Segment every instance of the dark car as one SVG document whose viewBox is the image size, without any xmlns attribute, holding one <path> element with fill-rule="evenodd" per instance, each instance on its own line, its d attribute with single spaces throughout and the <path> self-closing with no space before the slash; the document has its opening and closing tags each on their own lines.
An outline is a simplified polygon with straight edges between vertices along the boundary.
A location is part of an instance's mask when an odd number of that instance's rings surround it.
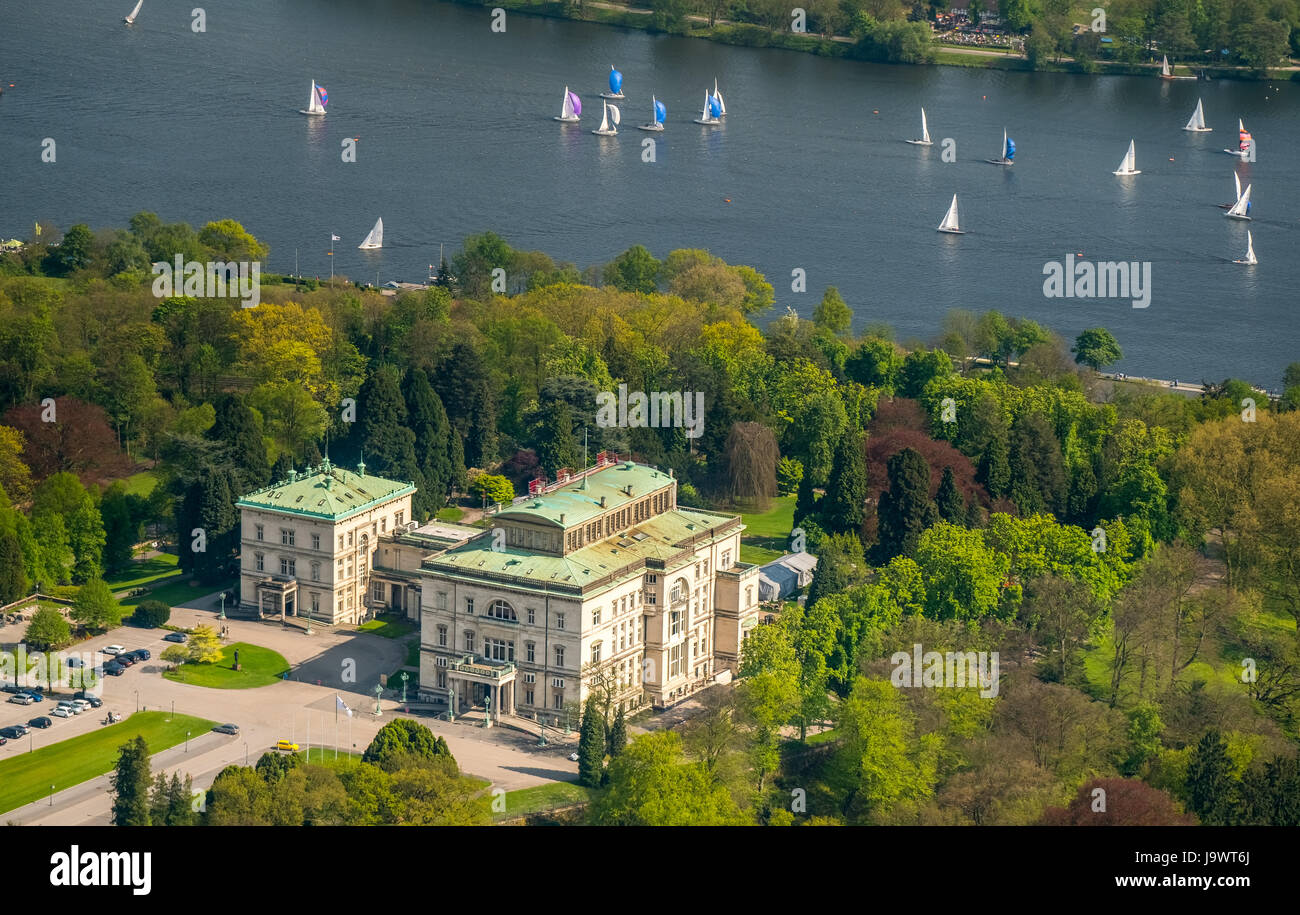
<svg viewBox="0 0 1300 915">
<path fill-rule="evenodd" d="M 121 676 L 125 671 L 126 667 L 119 663 L 115 662 L 110 662 L 104 666 L 103 671 L 105 675 L 114 676 Z"/>
<path fill-rule="evenodd" d="M 29 726 L 42 729 L 52 726 L 53 721 L 50 717 L 44 716 L 39 716 L 32 719 L 28 722 Z"/>
<path fill-rule="evenodd" d="M 233 735 L 238 735 L 239 729 L 237 725 L 231 723 L 227 723 L 213 727 L 213 731 L 219 733 Z"/>
<path fill-rule="evenodd" d="M 164 641 L 179 643 L 184 643 L 188 641 L 188 637 L 184 633 L 176 632 L 171 632 L 164 637 Z"/>
<path fill-rule="evenodd" d="M 28 730 L 25 726 L 19 724 L 0 728 L 0 735 L 8 739 L 16 739 L 25 735 Z"/>
<path fill-rule="evenodd" d="M 136 662 L 134 658 L 125 654 L 119 654 L 114 660 L 115 663 L 124 668 L 134 665 Z"/>
<path fill-rule="evenodd" d="M 26 692 L 28 688 L 20 686 L 15 683 L 9 683 L 0 687 L 0 691 L 7 693 L 19 693 Z"/>
<path fill-rule="evenodd" d="M 94 708 L 102 707 L 103 703 L 101 698 L 84 690 L 81 690 L 74 693 L 74 699 L 81 699 L 89 703 Z"/>
<path fill-rule="evenodd" d="M 141 648 L 130 652 L 128 656 L 134 661 L 138 663 L 150 660 L 152 656 L 150 650 Z"/>
</svg>

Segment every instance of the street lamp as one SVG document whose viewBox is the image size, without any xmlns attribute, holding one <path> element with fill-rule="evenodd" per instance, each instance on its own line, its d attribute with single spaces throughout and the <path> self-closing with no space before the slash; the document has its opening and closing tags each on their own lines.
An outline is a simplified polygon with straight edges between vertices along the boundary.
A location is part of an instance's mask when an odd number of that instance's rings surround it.
<svg viewBox="0 0 1300 915">
<path fill-rule="evenodd" d="M 138 688 L 135 692 L 136 706 L 136 711 L 139 712 L 139 701 Z"/>
<path fill-rule="evenodd" d="M 221 604 L 221 611 L 219 615 L 219 619 L 226 620 L 227 618 L 224 611 L 224 606 L 226 599 L 226 592 L 222 591 L 220 596 Z"/>
<path fill-rule="evenodd" d="M 248 767 L 249 750 L 247 740 L 244 744 L 245 746 L 245 752 L 246 750 L 245 759 L 245 766 Z"/>
<path fill-rule="evenodd" d="M 402 704 L 406 705 L 406 693 L 408 677 L 408 673 L 404 670 L 400 675 L 402 682 Z"/>
<path fill-rule="evenodd" d="M 375 688 L 376 702 L 375 715 L 377 716 L 381 715 L 380 697 L 383 691 L 383 685 L 377 684 Z"/>
<path fill-rule="evenodd" d="M 56 786 L 52 783 L 49 799 L 49 806 L 53 807 L 52 806 L 52 797 Z"/>
<path fill-rule="evenodd" d="M 188 753 L 188 742 L 191 732 L 187 730 L 186 737 L 185 752 Z"/>
</svg>

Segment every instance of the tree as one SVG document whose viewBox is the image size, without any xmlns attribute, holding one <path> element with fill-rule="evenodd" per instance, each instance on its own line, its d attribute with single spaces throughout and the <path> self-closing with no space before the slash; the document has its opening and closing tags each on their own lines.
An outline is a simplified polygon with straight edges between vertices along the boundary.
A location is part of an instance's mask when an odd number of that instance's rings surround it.
<svg viewBox="0 0 1300 915">
<path fill-rule="evenodd" d="M 614 721 L 608 731 L 607 752 L 611 759 L 615 758 L 625 750 L 628 742 L 628 734 L 625 716 L 623 708 L 620 706 L 616 712 Z"/>
<path fill-rule="evenodd" d="M 238 485 L 237 492 L 241 495 L 267 485 L 271 479 L 262 419 L 237 395 L 225 394 L 216 401 L 214 413 L 214 422 L 204 435 L 211 440 L 221 442 L 227 446 L 231 460 L 237 468 Z"/>
<path fill-rule="evenodd" d="M 832 532 L 855 533 L 861 530 L 865 512 L 864 504 L 867 497 L 867 477 L 861 437 L 852 429 L 846 429 L 837 447 L 819 514 L 826 527 Z"/>
<path fill-rule="evenodd" d="M 951 357 L 940 349 L 928 350 L 915 350 L 905 356 L 899 373 L 898 392 L 904 397 L 913 398 L 920 397 L 926 386 L 933 380 L 947 377 L 955 373 Z"/>
<path fill-rule="evenodd" d="M 1079 334 L 1071 351 L 1075 354 L 1075 360 L 1078 364 L 1088 366 L 1097 371 L 1122 359 L 1123 353 L 1115 337 L 1105 328 L 1099 327 L 1085 330 Z"/>
<path fill-rule="evenodd" d="M 1061 513 L 1066 493 L 1066 481 L 1060 445 L 1047 419 L 1039 411 L 1026 411 L 1016 418 L 1012 426 L 1009 450 L 1010 456 L 1011 496 L 1023 515 L 1044 512 Z"/>
<path fill-rule="evenodd" d="M 538 428 L 536 452 L 542 469 L 548 479 L 557 479 L 559 470 L 576 468 L 580 460 L 573 434 L 572 415 L 568 404 L 563 400 L 557 399 L 549 402 L 541 409 L 541 421 Z"/>
<path fill-rule="evenodd" d="M 935 503 L 940 519 L 956 524 L 964 524 L 968 515 L 965 501 L 956 486 L 951 466 L 946 466 L 944 470 L 936 496 Z"/>
<path fill-rule="evenodd" d="M 836 728 L 842 736 L 836 755 L 833 779 L 841 793 L 841 811 L 846 818 L 863 823 L 888 823 L 901 812 L 926 800 L 932 792 L 936 778 L 932 755 L 914 740 L 914 723 L 902 694 L 887 681 L 858 677 L 848 699 L 840 706 Z"/>
<path fill-rule="evenodd" d="M 110 781 L 113 798 L 111 817 L 112 826 L 150 826 L 149 788 L 151 783 L 148 745 L 142 736 L 137 736 L 119 748 L 119 754 Z"/>
<path fill-rule="evenodd" d="M 1234 780 L 1231 773 L 1232 763 L 1228 756 L 1228 746 L 1218 731 L 1211 730 L 1206 732 L 1199 741 L 1188 763 L 1185 784 L 1185 794 L 1189 811 L 1194 812 L 1203 824 L 1210 825 L 1227 825 L 1234 788 Z"/>
<path fill-rule="evenodd" d="M 223 650 L 217 632 L 211 626 L 199 625 L 191 631 L 188 642 L 188 655 L 190 660 L 196 663 L 214 663 L 222 658 Z"/>
<path fill-rule="evenodd" d="M 127 492 L 125 484 L 121 481 L 116 481 L 102 495 L 99 508 L 104 530 L 105 540 L 103 559 L 105 567 L 110 571 L 117 571 L 126 567 L 132 560 L 134 547 L 141 539 L 141 520 L 144 515 L 143 500 Z"/>
<path fill-rule="evenodd" d="M 681 737 L 670 731 L 660 731 L 636 737 L 622 754 L 611 762 L 608 775 L 608 789 L 597 796 L 589 808 L 589 821 L 594 825 L 630 825 L 645 826 L 738 825 L 745 822 L 727 790 L 714 782 L 703 764 L 685 761 L 682 751 Z"/>
<path fill-rule="evenodd" d="M 836 336 L 845 336 L 850 330 L 852 319 L 852 312 L 841 296 L 835 286 L 828 286 L 821 301 L 815 309 L 813 315 L 813 320 L 816 326 Z"/>
<path fill-rule="evenodd" d="M 199 241 L 210 249 L 215 256 L 228 262 L 249 261 L 261 262 L 265 260 L 269 252 L 268 246 L 260 242 L 254 237 L 238 222 L 231 218 L 207 223 L 199 233 Z"/>
<path fill-rule="evenodd" d="M 726 477 L 729 497 L 737 504 L 753 504 L 759 512 L 766 511 L 777 489 L 776 472 L 780 452 L 774 435 L 768 426 L 755 422 L 740 422 L 732 424 L 725 446 Z"/>
<path fill-rule="evenodd" d="M 606 724 L 593 696 L 589 697 L 584 708 L 580 729 L 579 756 L 579 782 L 590 787 L 600 787 L 604 772 L 604 758 L 607 745 Z"/>
<path fill-rule="evenodd" d="M 35 490 L 32 511 L 32 521 L 39 525 L 46 524 L 51 515 L 58 515 L 64 520 L 68 534 L 68 542 L 74 557 L 72 576 L 74 582 L 80 583 L 101 575 L 103 551 L 106 540 L 103 521 L 94 498 L 85 488 L 75 474 L 61 471 L 45 479 Z"/>
<path fill-rule="evenodd" d="M 207 803 L 206 824 L 214 826 L 259 826 L 272 825 L 272 799 L 271 790 L 266 781 L 252 768 L 229 766 L 218 775 L 208 794 Z"/>
<path fill-rule="evenodd" d="M 920 453 L 910 448 L 905 448 L 889 459 L 887 464 L 889 488 L 881 497 L 878 510 L 879 522 L 879 536 L 877 548 L 881 559 L 887 560 L 899 555 L 912 555 L 922 532 L 938 520 L 938 512 L 930 497 L 930 473 L 928 465 Z"/>
<path fill-rule="evenodd" d="M 623 291 L 650 294 L 657 291 L 657 280 L 662 265 L 643 245 L 636 245 L 621 254 L 604 268 L 603 277 L 607 283 Z"/>
<path fill-rule="evenodd" d="M 88 629 L 106 630 L 119 626 L 123 610 L 113 595 L 111 589 L 102 579 L 95 578 L 88 581 L 80 587 L 74 600 L 70 612 L 71 618 L 82 627 Z"/>
<path fill-rule="evenodd" d="M 426 372 L 422 368 L 412 367 L 404 378 L 403 391 L 409 415 L 409 426 L 415 437 L 414 447 L 417 460 L 425 485 L 436 498 L 430 508 L 435 510 L 443 506 L 453 491 L 464 486 L 465 467 L 460 436 L 454 433 L 442 402 L 430 383 Z"/>
<path fill-rule="evenodd" d="M 71 643 L 72 637 L 71 627 L 61 612 L 51 607 L 43 607 L 37 610 L 28 626 L 25 638 L 28 644 L 43 651 L 52 651 L 66 646 Z"/>
<path fill-rule="evenodd" d="M 1045 810 L 1038 824 L 1049 826 L 1178 826 L 1195 825 L 1195 819 L 1182 813 L 1169 795 L 1138 780 L 1118 778 L 1096 778 L 1085 782 L 1066 808 L 1050 807 Z"/>
<path fill-rule="evenodd" d="M 178 666 L 190 660 L 190 651 L 187 645 L 174 644 L 169 646 L 161 652 L 160 658 L 163 662 L 168 663 L 174 666 Z"/>
<path fill-rule="evenodd" d="M 432 733 L 429 728 L 411 719 L 397 718 L 382 727 L 363 754 L 362 761 L 376 765 L 388 772 L 397 761 L 407 762 L 409 756 L 432 760 L 437 759 L 453 760 L 445 739 Z"/>
<path fill-rule="evenodd" d="M 893 394 L 902 368 L 903 359 L 895 345 L 891 342 L 882 338 L 869 336 L 860 343 L 857 348 L 850 353 L 845 362 L 845 374 L 852 380 L 869 387 L 877 387 L 887 394 Z"/>
<path fill-rule="evenodd" d="M 27 595 L 29 583 L 25 570 L 26 564 L 16 525 L 0 528 L 0 602 L 7 604 Z"/>
<path fill-rule="evenodd" d="M 509 505 L 515 497 L 514 487 L 510 480 L 503 476 L 490 474 L 479 474 L 470 485 L 471 493 L 491 504 L 501 503 L 499 504 Z"/>
<path fill-rule="evenodd" d="M 154 599 L 150 599 L 141 602 L 131 616 L 131 623 L 142 628 L 158 628 L 167 623 L 170 617 L 171 607 L 165 602 Z"/>
<path fill-rule="evenodd" d="M 93 236 L 87 224 L 75 224 L 68 229 L 57 249 L 52 249 L 48 257 L 53 273 L 65 276 L 90 265 L 93 242 Z"/>
<path fill-rule="evenodd" d="M 370 463 L 379 474 L 415 481 L 419 475 L 415 452 L 415 435 L 408 426 L 408 413 L 395 372 L 383 366 L 368 378 L 359 391 L 357 401 L 358 417 L 357 430 L 360 436 L 361 456 L 370 458 Z"/>
</svg>

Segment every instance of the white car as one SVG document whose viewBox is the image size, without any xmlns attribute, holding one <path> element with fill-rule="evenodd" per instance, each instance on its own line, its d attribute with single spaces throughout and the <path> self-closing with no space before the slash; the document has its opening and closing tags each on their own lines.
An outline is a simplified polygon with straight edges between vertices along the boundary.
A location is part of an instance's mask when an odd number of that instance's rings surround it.
<svg viewBox="0 0 1300 915">
<path fill-rule="evenodd" d="M 125 651 L 124 646 L 118 645 L 111 645 L 101 649 L 103 654 L 110 655 L 116 655 Z"/>
<path fill-rule="evenodd" d="M 70 718 L 74 716 L 75 712 L 70 707 L 64 706 L 59 706 L 51 711 L 50 716 L 62 718 Z"/>
<path fill-rule="evenodd" d="M 82 699 L 74 699 L 69 703 L 74 709 L 78 713 L 88 710 L 93 707 L 88 700 Z"/>
</svg>

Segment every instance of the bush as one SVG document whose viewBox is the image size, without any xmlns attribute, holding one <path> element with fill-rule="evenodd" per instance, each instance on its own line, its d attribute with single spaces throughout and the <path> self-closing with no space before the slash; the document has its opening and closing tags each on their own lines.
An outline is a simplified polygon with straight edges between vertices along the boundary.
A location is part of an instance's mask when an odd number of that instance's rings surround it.
<svg viewBox="0 0 1300 915">
<path fill-rule="evenodd" d="M 139 604 L 129 620 L 133 625 L 143 628 L 160 628 L 169 621 L 171 609 L 169 605 L 161 601 L 155 599 L 143 601 Z"/>
</svg>

